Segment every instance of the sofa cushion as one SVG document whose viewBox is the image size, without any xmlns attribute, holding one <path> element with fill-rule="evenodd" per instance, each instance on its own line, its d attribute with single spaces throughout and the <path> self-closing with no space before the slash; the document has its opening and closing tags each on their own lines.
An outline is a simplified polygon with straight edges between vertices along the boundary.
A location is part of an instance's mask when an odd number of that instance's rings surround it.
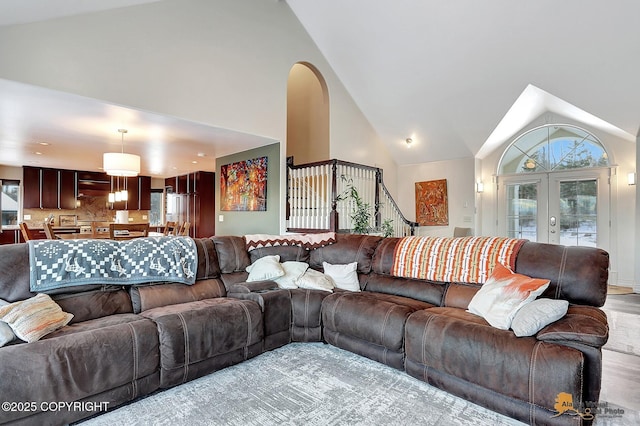
<svg viewBox="0 0 640 426">
<path fill-rule="evenodd" d="M 104 286 L 100 289 L 96 289 L 78 293 L 70 293 L 51 295 L 52 299 L 65 311 L 74 315 L 71 324 L 116 314 L 132 313 L 133 309 L 129 293 L 120 286 Z"/>
<path fill-rule="evenodd" d="M 0 275 L 0 299 L 12 302 L 27 299 L 36 295 L 30 291 L 30 275 L 28 246 L 25 242 L 21 244 L 6 244 L 0 245 Z"/>
<path fill-rule="evenodd" d="M 279 277 L 274 280 L 280 288 L 287 289 L 294 289 L 298 288 L 298 281 L 305 273 L 309 267 L 308 263 L 295 261 L 286 261 L 282 263 L 282 267 L 286 275 Z"/>
<path fill-rule="evenodd" d="M 502 264 L 497 263 L 488 279 L 474 296 L 469 304 L 469 311 L 483 317 L 494 327 L 506 330 L 510 328 L 512 320 L 517 310 L 533 300 L 547 288 L 550 280 L 537 279 L 514 273 Z"/>
<path fill-rule="evenodd" d="M 533 242 L 525 242 L 517 256 L 515 272 L 526 275 L 550 280 L 550 284 L 541 297 L 567 300 L 572 304 L 581 305 L 602 306 L 606 300 L 609 264 L 609 255 L 605 250 L 588 247 L 573 247 Z"/>
<path fill-rule="evenodd" d="M 601 310 L 595 307 L 587 306 L 572 306 L 569 307 L 566 315 L 557 321 L 550 324 L 545 327 L 537 333 L 536 338 L 543 341 L 572 344 L 577 343 L 600 348 L 608 341 L 609 331 L 606 314 Z"/>
<path fill-rule="evenodd" d="M 280 255 L 270 255 L 258 259 L 246 268 L 246 271 L 250 274 L 247 278 L 247 282 L 258 281 L 271 280 L 285 275 L 285 272 L 280 263 Z"/>
<path fill-rule="evenodd" d="M 34 342 L 46 335 L 66 325 L 73 317 L 73 315 L 65 312 L 46 294 L 39 294 L 31 298 L 21 301 L 16 302 L 0 307 L 0 321 L 6 322 L 11 328 L 17 337 L 27 342 Z"/>
<path fill-rule="evenodd" d="M 262 319 L 262 313 L 258 304 L 252 301 L 227 298 L 216 298 L 181 304 L 159 307 L 144 311 L 142 315 L 156 322 L 160 343 L 161 371 L 161 386 L 168 387 L 190 380 L 228 365 L 239 362 L 260 353 L 264 336 L 264 327 Z"/>
<path fill-rule="evenodd" d="M 138 313 L 158 307 L 197 301 L 205 299 L 221 297 L 226 296 L 226 289 L 219 279 L 206 279 L 197 281 L 192 285 L 187 285 L 176 283 L 167 283 L 145 286 L 138 286 L 132 287 L 130 291 L 133 308 L 133 312 Z"/>
<path fill-rule="evenodd" d="M 214 242 L 211 238 L 193 238 L 196 245 L 198 259 L 198 263 L 196 276 L 196 280 L 210 279 L 219 277 L 220 273 L 220 270 L 217 253 Z"/>
<path fill-rule="evenodd" d="M 337 243 L 318 248 L 310 251 L 310 267 L 317 270 L 322 270 L 323 261 L 332 264 L 341 264 L 357 262 L 358 266 L 358 272 L 362 274 L 367 274 L 371 271 L 372 265 L 372 261 L 376 248 L 382 239 L 382 237 L 353 234 L 336 234 Z"/>
<path fill-rule="evenodd" d="M 351 291 L 360 292 L 360 286 L 357 272 L 357 263 L 355 262 L 347 264 L 330 264 L 326 262 L 323 262 L 323 268 L 324 274 L 330 277 L 333 281 L 336 288 Z"/>
<path fill-rule="evenodd" d="M 491 326 L 479 317 L 469 322 L 463 317 L 471 315 L 458 308 L 434 308 L 419 311 L 411 315 L 407 321 L 405 339 L 406 361 L 406 371 L 411 375 L 446 390 L 451 386 L 473 392 L 474 385 L 483 390 L 482 398 L 495 394 L 545 408 L 548 412 L 547 421 L 553 415 L 556 398 L 559 392 L 573 394 L 576 407 L 582 403 L 585 369 L 585 357 L 581 351 L 566 346 L 540 341 L 533 337 L 516 337 L 511 330 L 501 330 Z"/>
<path fill-rule="evenodd" d="M 331 292 L 335 286 L 331 278 L 324 274 L 320 272 L 313 269 L 307 269 L 305 273 L 296 281 L 297 286 L 302 289 L 322 290 L 323 291 Z"/>
<path fill-rule="evenodd" d="M 356 293 L 343 291 L 330 295 L 323 300 L 322 313 L 324 329 L 355 338 L 377 345 L 392 351 L 402 351 L 404 344 L 404 326 L 409 315 L 418 310 L 432 308 L 431 304 L 403 297 L 371 292 L 360 292 Z"/>
<path fill-rule="evenodd" d="M 159 352 L 157 331 L 154 322 L 130 314 L 128 322 L 108 326 L 104 324 L 92 330 L 54 337 L 50 335 L 40 341 L 4 347 L 0 350 L 0 362 L 3 374 L 0 389 L 0 400 L 10 402 L 33 401 L 39 408 L 41 403 L 60 401 L 79 401 L 127 385 L 129 390 L 126 399 L 130 400 L 140 396 L 139 390 L 148 392 L 157 389 L 157 384 L 152 388 L 138 389 L 134 382 L 145 377 L 156 376 L 159 368 Z M 6 422 L 34 414 L 33 412 L 3 412 L 1 421 Z M 27 424 L 61 424 L 56 416 L 46 420 L 27 422 Z"/>
<path fill-rule="evenodd" d="M 281 262 L 290 261 L 295 261 L 308 263 L 310 255 L 308 249 L 298 246 L 276 246 L 272 247 L 263 247 L 254 249 L 249 252 L 250 259 L 252 263 L 261 257 L 279 254 Z"/>
<path fill-rule="evenodd" d="M 544 298 L 535 300 L 519 309 L 516 313 L 511 324 L 511 328 L 517 337 L 527 336 L 531 336 L 535 334 L 544 327 L 562 318 L 567 312 L 569 304 L 567 300 L 557 300 Z"/>
<path fill-rule="evenodd" d="M 226 274 L 236 272 L 245 271 L 246 267 L 250 265 L 250 259 L 246 249 L 245 239 L 243 237 L 233 236 L 217 236 L 212 238 L 215 245 L 221 273 Z"/>
</svg>

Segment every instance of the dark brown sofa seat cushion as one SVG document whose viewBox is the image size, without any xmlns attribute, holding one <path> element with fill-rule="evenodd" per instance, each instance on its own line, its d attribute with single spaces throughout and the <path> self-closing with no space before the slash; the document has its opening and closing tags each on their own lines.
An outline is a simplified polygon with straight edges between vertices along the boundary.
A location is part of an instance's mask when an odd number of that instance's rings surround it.
<svg viewBox="0 0 640 426">
<path fill-rule="evenodd" d="M 463 387 L 471 395 L 484 388 L 483 396 L 492 393 L 501 394 L 530 408 L 542 408 L 547 411 L 543 415 L 548 419 L 555 413 L 554 406 L 558 393 L 563 392 L 573 395 L 573 404 L 582 404 L 585 361 L 584 356 L 579 350 L 560 345 L 538 341 L 535 337 L 516 337 L 512 331 L 493 328 L 481 318 L 457 308 L 436 307 L 414 313 L 408 319 L 405 332 L 406 371 L 413 376 L 441 388 L 458 394 Z M 521 410 L 528 413 L 527 408 Z"/>
<path fill-rule="evenodd" d="M 259 305 L 253 301 L 224 298 L 217 298 L 181 304 L 159 307 L 144 311 L 141 315 L 154 321 L 157 325 L 157 331 L 160 341 L 161 367 L 161 387 L 169 387 L 188 381 L 230 365 L 235 364 L 261 353 L 264 330 L 261 311 Z"/>
<path fill-rule="evenodd" d="M 69 401 L 79 401 L 107 391 L 125 386 L 130 390 L 129 400 L 140 396 L 131 384 L 150 376 L 156 376 L 159 368 L 159 343 L 155 324 L 148 319 L 126 314 L 119 319 L 124 322 L 109 325 L 103 323 L 95 329 L 65 333 L 63 328 L 55 335 L 36 342 L 9 346 L 0 349 L 0 363 L 3 375 L 0 390 L 0 400 L 12 402 L 34 401 L 38 405 L 42 402 Z M 35 414 L 27 411 L 3 412 L 3 421 L 15 420 Z M 157 384 L 155 377 L 152 382 Z"/>
<path fill-rule="evenodd" d="M 345 291 L 328 295 L 323 301 L 322 306 L 323 333 L 326 341 L 331 344 L 377 361 L 398 369 L 404 369 L 404 328 L 408 317 L 417 310 L 432 308 L 432 304 L 404 297 L 380 293 L 366 292 L 351 292 Z"/>
</svg>

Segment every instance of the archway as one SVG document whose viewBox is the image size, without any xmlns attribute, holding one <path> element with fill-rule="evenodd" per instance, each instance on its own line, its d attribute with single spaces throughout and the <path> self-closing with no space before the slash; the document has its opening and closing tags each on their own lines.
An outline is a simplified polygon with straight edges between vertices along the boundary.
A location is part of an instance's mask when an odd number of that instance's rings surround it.
<svg viewBox="0 0 640 426">
<path fill-rule="evenodd" d="M 290 70 L 287 86 L 287 142 L 286 157 L 293 157 L 295 164 L 302 164 L 329 159 L 330 152 L 329 145 L 329 103 L 327 86 L 320 72 L 312 65 L 308 63 L 296 63 Z"/>
</svg>

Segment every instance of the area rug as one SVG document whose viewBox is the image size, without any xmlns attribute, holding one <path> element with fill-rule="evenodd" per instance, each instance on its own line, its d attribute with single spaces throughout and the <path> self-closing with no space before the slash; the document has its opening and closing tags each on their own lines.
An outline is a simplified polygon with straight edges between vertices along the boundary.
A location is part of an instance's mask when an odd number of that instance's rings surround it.
<svg viewBox="0 0 640 426">
<path fill-rule="evenodd" d="M 177 387 L 162 391 L 107 413 L 82 422 L 82 426 L 143 425 L 261 425 L 450 425 L 523 425 L 521 423 L 447 393 L 409 376 L 405 373 L 332 346 L 320 343 L 294 343 Z"/>
</svg>

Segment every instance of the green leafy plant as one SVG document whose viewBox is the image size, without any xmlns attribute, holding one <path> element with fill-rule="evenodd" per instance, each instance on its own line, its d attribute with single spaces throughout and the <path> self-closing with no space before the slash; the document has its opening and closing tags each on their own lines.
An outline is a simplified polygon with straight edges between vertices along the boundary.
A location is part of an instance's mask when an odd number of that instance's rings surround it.
<svg viewBox="0 0 640 426">
<path fill-rule="evenodd" d="M 352 225 L 351 232 L 358 234 L 367 234 L 373 230 L 370 225 L 370 221 L 373 214 L 371 205 L 363 200 L 357 189 L 353 184 L 353 179 L 348 179 L 343 175 L 341 175 L 341 179 L 346 183 L 346 188 L 344 192 L 337 197 L 337 201 L 350 200 L 354 203 L 354 209 L 350 216 Z"/>
<path fill-rule="evenodd" d="M 383 221 L 383 222 L 381 226 L 381 231 L 384 237 L 389 237 L 393 236 L 394 232 L 393 225 L 393 220 L 388 218 Z"/>
</svg>

